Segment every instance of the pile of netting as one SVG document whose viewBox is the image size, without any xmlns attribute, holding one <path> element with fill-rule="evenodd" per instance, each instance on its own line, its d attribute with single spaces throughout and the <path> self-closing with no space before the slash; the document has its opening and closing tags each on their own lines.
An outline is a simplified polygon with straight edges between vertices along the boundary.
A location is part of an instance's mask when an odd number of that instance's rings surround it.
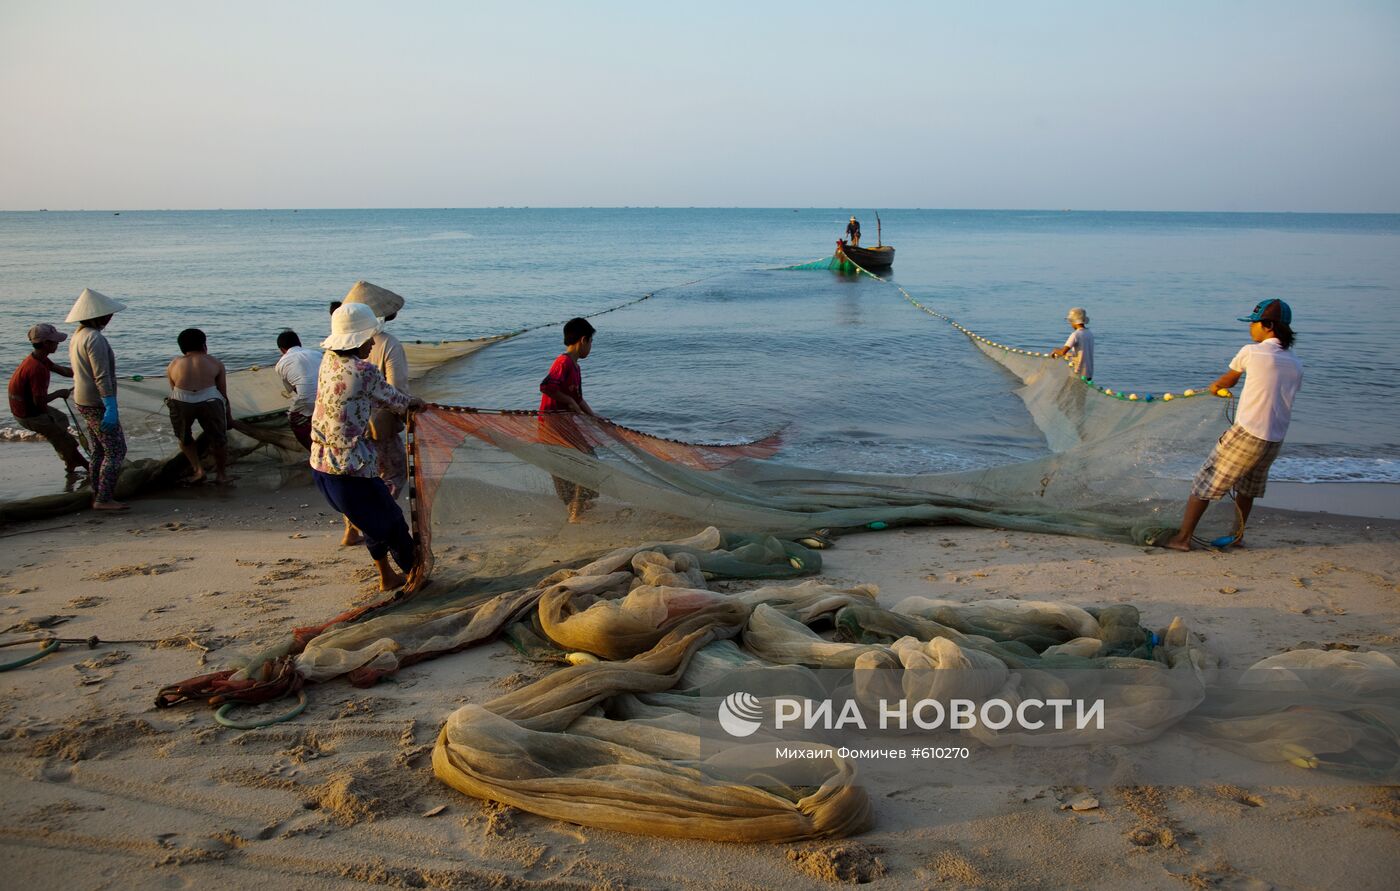
<svg viewBox="0 0 1400 891">
<path fill-rule="evenodd" d="M 938 701 L 1072 697 L 1104 701 L 1103 730 L 1010 730 L 981 721 L 964 732 L 981 746 L 1044 748 L 1144 743 L 1175 727 L 1253 759 L 1393 779 L 1400 761 L 1400 669 L 1383 655 L 1304 651 L 1273 657 L 1218 690 L 1215 660 L 1180 620 L 1150 630 L 1130 605 L 1095 608 L 1017 601 L 957 603 L 912 598 L 885 609 L 869 587 L 782 583 L 817 572 L 830 535 L 910 524 L 956 523 L 1149 543 L 1166 534 L 1184 493 L 1182 460 L 1198 461 L 1222 426 L 1222 400 L 1118 393 L 1072 375 L 1065 362 L 988 342 L 958 327 L 1016 380 L 1017 394 L 1047 444 L 1040 457 L 944 474 L 850 473 L 781 462 L 782 437 L 708 444 L 669 440 L 595 417 L 433 405 L 410 420 L 411 512 L 432 584 L 287 633 L 229 668 L 163 688 L 157 704 L 264 702 L 340 676 L 364 686 L 422 660 L 503 638 L 529 657 L 559 667 L 539 680 L 488 702 L 463 706 L 446 721 L 433 752 L 436 775 L 463 792 L 561 820 L 648 834 L 750 841 L 780 841 L 846 835 L 870 826 L 873 806 L 852 762 L 820 734 L 782 741 L 764 728 L 740 739 L 716 717 L 747 680 L 763 677 L 763 693 L 746 702 L 762 714 L 780 695 L 813 699 L 838 693 L 862 704 L 897 697 Z M 758 578 L 774 582 L 747 590 L 727 590 Z"/>
<path fill-rule="evenodd" d="M 1150 630 L 1130 604 L 1090 609 L 1062 603 L 1004 600 L 963 603 L 911 596 L 890 610 L 878 604 L 873 586 L 786 581 L 821 569 L 820 538 L 797 543 L 759 535 L 724 535 L 713 527 L 687 539 L 622 547 L 585 564 L 541 574 L 485 579 L 370 606 L 288 635 L 235 670 L 205 676 L 163 689 L 158 706 L 209 696 L 216 702 L 263 701 L 341 676 L 365 686 L 414 663 L 500 638 L 553 670 L 538 680 L 484 703 L 464 705 L 447 718 L 433 750 L 434 771 L 441 780 L 467 794 L 569 822 L 644 834 L 751 842 L 842 836 L 868 829 L 875 817 L 869 793 L 853 761 L 819 733 L 780 736 L 768 726 L 741 738 L 723 724 L 723 703 L 744 691 L 760 714 L 778 697 L 812 700 L 841 695 L 872 709 L 885 700 L 1003 702 L 1065 698 L 1102 701 L 1102 724 L 1095 728 L 1008 728 L 981 720 L 961 733 L 987 747 L 1070 748 L 1145 743 L 1174 727 L 1258 761 L 1335 771 L 1374 780 L 1400 777 L 1400 668 L 1381 654 L 1299 651 L 1265 659 L 1234 683 L 1213 685 L 1218 663 L 1180 619 Z M 776 579 L 742 591 L 716 590 L 725 580 Z"/>
</svg>

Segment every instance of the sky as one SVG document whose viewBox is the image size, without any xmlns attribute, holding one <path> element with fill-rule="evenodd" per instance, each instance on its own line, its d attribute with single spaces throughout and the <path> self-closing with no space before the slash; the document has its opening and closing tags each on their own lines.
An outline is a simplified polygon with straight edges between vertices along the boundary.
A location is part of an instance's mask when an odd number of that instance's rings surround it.
<svg viewBox="0 0 1400 891">
<path fill-rule="evenodd" d="M 263 208 L 555 206 L 839 206 L 1340 212 L 1400 212 L 1400 1 L 1178 0 L 1171 2 L 727 2 L 262 2 L 0 0 L 0 209 Z"/>
</svg>

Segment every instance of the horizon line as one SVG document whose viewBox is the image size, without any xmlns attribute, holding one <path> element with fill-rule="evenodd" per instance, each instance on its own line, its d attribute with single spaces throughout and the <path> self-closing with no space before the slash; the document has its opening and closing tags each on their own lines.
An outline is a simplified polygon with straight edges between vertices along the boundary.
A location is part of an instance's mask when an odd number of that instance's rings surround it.
<svg viewBox="0 0 1400 891">
<path fill-rule="evenodd" d="M 776 205 L 496 205 L 462 206 L 417 205 L 413 206 L 335 207 L 137 207 L 77 208 L 0 208 L 0 213 L 172 213 L 267 212 L 384 211 L 439 210 L 446 211 L 519 210 L 785 210 L 796 212 L 807 210 L 853 210 L 851 205 L 804 206 Z M 1400 211 L 1241 210 L 1181 209 L 1045 208 L 1022 207 L 966 208 L 947 207 L 891 206 L 882 208 L 870 208 L 868 212 L 885 211 L 912 211 L 1010 213 L 1078 213 L 1197 214 L 1242 215 L 1256 214 L 1300 215 L 1397 216 Z"/>
</svg>

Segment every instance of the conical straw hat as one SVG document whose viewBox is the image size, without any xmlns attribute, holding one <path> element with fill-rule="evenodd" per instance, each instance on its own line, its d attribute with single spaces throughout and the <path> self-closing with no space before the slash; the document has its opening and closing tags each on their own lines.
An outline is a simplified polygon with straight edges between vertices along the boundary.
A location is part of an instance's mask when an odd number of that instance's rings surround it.
<svg viewBox="0 0 1400 891">
<path fill-rule="evenodd" d="M 102 317 L 125 309 L 127 305 L 94 290 L 85 288 L 82 292 L 65 319 L 66 324 Z"/>
<path fill-rule="evenodd" d="M 400 311 L 404 305 L 404 299 L 395 293 L 368 282 L 360 280 L 350 290 L 342 302 L 349 304 L 360 303 L 369 306 L 376 316 L 383 319 Z"/>
</svg>

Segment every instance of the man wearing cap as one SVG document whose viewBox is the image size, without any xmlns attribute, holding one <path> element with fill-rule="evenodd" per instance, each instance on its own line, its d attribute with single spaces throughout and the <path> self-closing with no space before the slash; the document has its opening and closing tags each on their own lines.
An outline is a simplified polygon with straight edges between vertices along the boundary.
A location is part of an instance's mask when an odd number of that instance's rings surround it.
<svg viewBox="0 0 1400 891">
<path fill-rule="evenodd" d="M 1302 383 L 1303 368 L 1291 349 L 1295 339 L 1291 326 L 1291 308 L 1281 299 L 1268 299 L 1257 304 L 1250 316 L 1238 320 L 1250 323 L 1250 335 L 1254 342 L 1241 348 L 1229 365 L 1229 370 L 1214 382 L 1211 391 L 1226 394 L 1244 375 L 1245 379 L 1233 425 L 1221 437 L 1195 478 L 1179 532 L 1164 545 L 1175 550 L 1190 551 L 1193 534 L 1209 503 L 1233 491 L 1240 518 L 1237 536 L 1232 542 L 1236 547 L 1243 543 L 1244 527 L 1255 499 L 1264 495 L 1270 466 L 1278 454 L 1290 422 L 1292 403 Z"/>
<path fill-rule="evenodd" d="M 847 242 L 852 246 L 858 247 L 860 243 L 861 233 L 860 225 L 855 216 L 851 216 L 846 229 Z"/>
<path fill-rule="evenodd" d="M 48 323 L 42 323 L 29 328 L 28 337 L 33 349 L 10 378 L 8 390 L 11 413 L 20 426 L 44 437 L 63 460 L 68 474 L 88 468 L 88 463 L 79 450 L 77 441 L 68 431 L 68 420 L 63 413 L 48 403 L 70 396 L 72 389 L 48 392 L 51 372 L 70 378 L 74 376 L 73 369 L 58 365 L 50 358 L 67 336 Z"/>
<path fill-rule="evenodd" d="M 115 500 L 116 486 L 126 451 L 126 442 L 118 414 L 116 365 L 114 352 L 103 332 L 115 313 L 127 308 L 123 303 L 91 289 L 84 289 L 65 319 L 68 323 L 79 322 L 79 328 L 70 341 L 69 355 L 75 378 L 73 400 L 86 425 L 91 449 L 90 479 L 94 496 L 93 505 L 94 510 L 125 510 L 128 506 Z"/>
</svg>

